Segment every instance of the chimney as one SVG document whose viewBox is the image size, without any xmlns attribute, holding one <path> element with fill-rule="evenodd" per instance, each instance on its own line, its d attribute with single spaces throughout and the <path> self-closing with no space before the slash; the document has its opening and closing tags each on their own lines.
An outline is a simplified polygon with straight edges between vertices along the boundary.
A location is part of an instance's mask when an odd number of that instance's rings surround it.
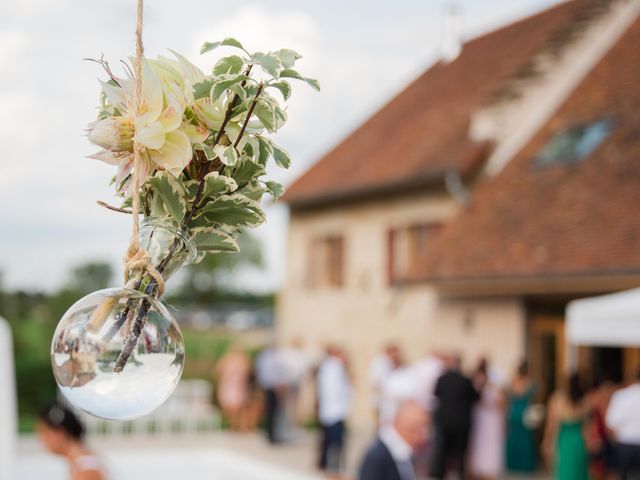
<svg viewBox="0 0 640 480">
<path fill-rule="evenodd" d="M 459 9 L 455 4 L 451 4 L 446 9 L 444 21 L 442 45 L 441 60 L 446 63 L 452 62 L 458 57 L 462 50 L 461 27 L 461 14 Z"/>
</svg>

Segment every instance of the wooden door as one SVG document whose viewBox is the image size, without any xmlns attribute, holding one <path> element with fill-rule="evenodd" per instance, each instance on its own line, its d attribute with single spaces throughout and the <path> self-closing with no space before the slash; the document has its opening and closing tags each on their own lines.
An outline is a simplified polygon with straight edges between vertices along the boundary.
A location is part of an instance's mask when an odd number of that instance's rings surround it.
<svg viewBox="0 0 640 480">
<path fill-rule="evenodd" d="M 564 318 L 560 316 L 536 316 L 529 321 L 528 342 L 528 357 L 531 375 L 538 387 L 538 396 L 540 400 L 546 401 L 553 391 L 560 386 L 564 375 L 566 351 L 564 324 Z"/>
</svg>

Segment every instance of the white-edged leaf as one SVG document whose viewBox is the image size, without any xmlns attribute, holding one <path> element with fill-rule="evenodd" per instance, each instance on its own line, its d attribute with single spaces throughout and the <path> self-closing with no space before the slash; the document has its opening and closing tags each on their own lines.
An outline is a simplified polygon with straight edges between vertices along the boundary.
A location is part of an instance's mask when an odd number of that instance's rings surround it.
<svg viewBox="0 0 640 480">
<path fill-rule="evenodd" d="M 263 166 L 256 163 L 252 160 L 246 156 L 243 156 L 240 160 L 236 169 L 233 177 L 238 185 L 243 185 L 249 182 L 253 179 L 265 174 L 265 170 Z"/>
<path fill-rule="evenodd" d="M 300 73 L 295 70 L 291 69 L 285 69 L 280 72 L 280 78 L 292 78 L 304 81 L 309 85 L 316 91 L 320 91 L 320 84 L 317 80 L 307 77 L 303 77 Z"/>
<path fill-rule="evenodd" d="M 279 166 L 286 169 L 290 167 L 291 161 L 290 156 L 286 150 L 272 143 L 273 151 L 273 156 L 276 163 Z"/>
<path fill-rule="evenodd" d="M 274 151 L 272 142 L 268 139 L 259 135 L 255 135 L 255 138 L 259 141 L 258 163 L 263 166 L 266 166 L 268 160 L 270 156 L 273 156 Z"/>
<path fill-rule="evenodd" d="M 289 99 L 291 94 L 292 90 L 290 83 L 286 81 L 282 80 L 281 81 L 273 83 L 267 86 L 277 88 L 281 93 L 285 101 Z"/>
<path fill-rule="evenodd" d="M 205 155 L 205 156 L 209 162 L 217 157 L 217 155 L 213 148 L 208 145 L 204 143 L 199 143 L 201 144 L 197 144 L 193 147 L 197 150 L 202 150 Z"/>
<path fill-rule="evenodd" d="M 276 124 L 275 109 L 274 105 L 266 101 L 263 97 L 259 97 L 255 107 L 254 112 L 262 124 L 269 132 L 274 132 Z"/>
<path fill-rule="evenodd" d="M 244 50 L 246 53 L 246 51 L 240 42 L 236 38 L 227 37 L 221 41 L 213 42 L 205 42 L 202 46 L 200 52 L 202 54 L 206 53 L 215 49 L 221 46 L 230 46 Z"/>
<path fill-rule="evenodd" d="M 147 182 L 152 187 L 155 194 L 162 202 L 167 212 L 178 222 L 182 222 L 185 215 L 187 206 L 185 189 L 175 177 L 166 171 L 158 171 L 154 177 L 150 178 Z"/>
<path fill-rule="evenodd" d="M 213 68 L 213 72 L 215 75 L 232 74 L 237 74 L 241 72 L 244 65 L 244 61 L 241 56 L 236 55 L 232 55 L 219 59 Z"/>
<path fill-rule="evenodd" d="M 273 181 L 266 181 L 265 185 L 267 189 L 272 196 L 274 201 L 281 197 L 284 193 L 284 187 L 280 183 Z"/>
<path fill-rule="evenodd" d="M 273 53 L 280 59 L 280 60 L 284 68 L 288 69 L 292 68 L 297 60 L 302 58 L 302 55 L 295 51 L 290 49 L 281 49 Z"/>
<path fill-rule="evenodd" d="M 279 57 L 275 54 L 271 53 L 267 53 L 257 52 L 252 56 L 251 60 L 256 64 L 260 65 L 263 71 L 277 78 L 284 67 Z"/>
<path fill-rule="evenodd" d="M 191 229 L 191 236 L 199 252 L 239 252 L 239 247 L 235 239 L 227 233 L 211 227 L 196 227 Z"/>
<path fill-rule="evenodd" d="M 199 216 L 202 215 L 210 222 L 214 224 L 220 225 L 224 228 L 231 228 L 246 227 L 253 228 L 258 226 L 264 222 L 265 218 L 264 213 L 261 209 L 259 203 L 241 194 L 236 193 L 229 195 L 224 195 L 204 206 L 200 211 Z"/>
<path fill-rule="evenodd" d="M 238 155 L 236 149 L 231 145 L 227 146 L 217 145 L 213 150 L 222 163 L 228 166 L 233 166 L 237 163 Z"/>
<path fill-rule="evenodd" d="M 203 192 L 203 196 L 204 198 L 212 196 L 213 197 L 237 190 L 237 183 L 233 178 L 219 174 L 219 172 L 209 172 L 204 178 L 205 184 Z"/>
<path fill-rule="evenodd" d="M 206 97 L 210 96 L 211 89 L 214 83 L 214 80 L 208 79 L 193 85 L 193 91 L 194 99 L 206 98 Z"/>
<path fill-rule="evenodd" d="M 210 92 L 210 96 L 211 102 L 216 102 L 224 92 L 232 86 L 236 84 L 249 79 L 249 77 L 245 75 L 239 74 L 234 75 L 221 75 L 222 78 L 216 81 L 213 85 Z"/>
</svg>

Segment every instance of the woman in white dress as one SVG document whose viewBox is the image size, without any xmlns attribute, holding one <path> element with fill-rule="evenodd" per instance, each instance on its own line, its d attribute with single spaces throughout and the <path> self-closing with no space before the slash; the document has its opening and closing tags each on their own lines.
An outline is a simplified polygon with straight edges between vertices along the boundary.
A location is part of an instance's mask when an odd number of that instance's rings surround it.
<svg viewBox="0 0 640 480">
<path fill-rule="evenodd" d="M 73 412 L 59 405 L 53 405 L 43 411 L 40 416 L 37 428 L 39 438 L 44 445 L 51 453 L 61 456 L 68 462 L 70 470 L 70 480 L 107 480 L 99 457 L 86 448 L 83 442 L 84 428 L 80 421 Z"/>
<path fill-rule="evenodd" d="M 470 441 L 469 470 L 474 480 L 494 480 L 501 477 L 504 465 L 505 419 L 505 407 L 506 399 L 503 391 L 489 375 L 487 360 L 482 358 L 475 374 L 474 382 L 477 389 L 481 391 L 480 399 L 474 408 Z"/>
</svg>

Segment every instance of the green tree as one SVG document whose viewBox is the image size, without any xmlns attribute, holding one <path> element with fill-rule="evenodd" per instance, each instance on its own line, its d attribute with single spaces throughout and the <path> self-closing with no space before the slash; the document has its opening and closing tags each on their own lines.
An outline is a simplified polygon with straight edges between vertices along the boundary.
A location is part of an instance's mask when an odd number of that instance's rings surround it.
<svg viewBox="0 0 640 480">
<path fill-rule="evenodd" d="M 113 275 L 113 269 L 110 263 L 95 261 L 77 266 L 71 271 L 69 280 L 66 287 L 70 290 L 87 293 L 106 288 L 110 286 Z"/>
<path fill-rule="evenodd" d="M 181 285 L 174 298 L 181 303 L 206 303 L 235 296 L 233 294 L 241 294 L 246 292 L 236 292 L 234 288 L 230 287 L 226 281 L 233 270 L 247 266 L 261 267 L 264 265 L 261 244 L 255 237 L 245 232 L 237 239 L 241 250 L 237 253 L 225 252 L 208 255 L 199 263 L 189 266 L 185 271 L 185 275 Z"/>
</svg>

